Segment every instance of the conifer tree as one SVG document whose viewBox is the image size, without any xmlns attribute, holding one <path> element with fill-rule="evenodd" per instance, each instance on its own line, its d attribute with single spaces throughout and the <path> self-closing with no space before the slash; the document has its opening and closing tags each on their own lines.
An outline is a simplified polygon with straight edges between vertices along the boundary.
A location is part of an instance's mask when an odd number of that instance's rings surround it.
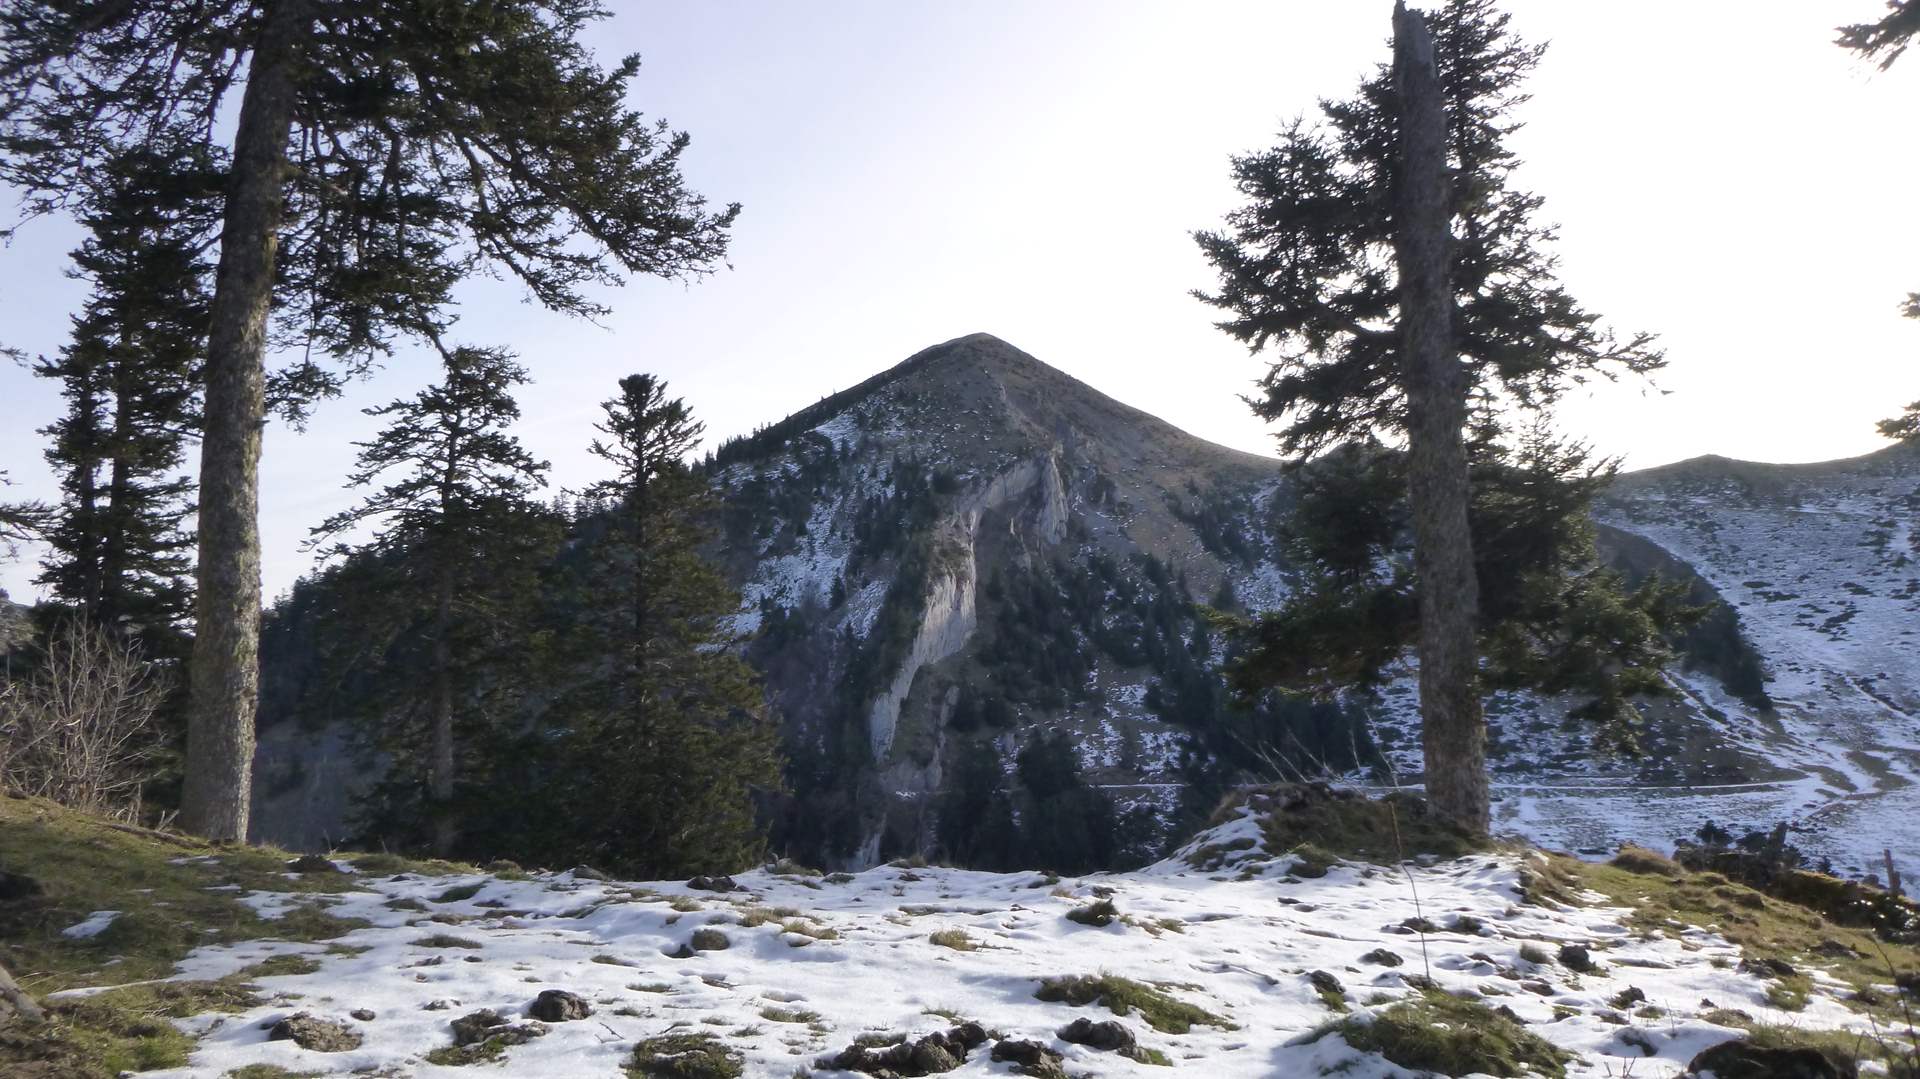
<svg viewBox="0 0 1920 1079">
<path fill-rule="evenodd" d="M 737 870 L 763 853 L 765 842 L 754 799 L 781 787 L 777 734 L 758 678 L 730 646 L 725 620 L 738 609 L 738 596 L 700 550 L 714 506 L 706 479 L 687 462 L 703 431 L 682 400 L 667 397 L 665 383 L 640 373 L 620 380 L 620 395 L 608 401 L 591 451 L 614 467 L 615 475 L 590 487 L 587 496 L 605 506 L 604 528 L 569 600 L 587 613 L 575 621 L 584 641 L 574 652 L 584 661 L 566 705 L 569 788 L 588 802 L 566 817 L 566 834 L 553 840 L 583 860 L 645 878 Z"/>
<path fill-rule="evenodd" d="M 191 508 L 193 481 L 183 473 L 187 444 L 198 422 L 201 355 L 205 345 L 207 264 L 202 253 L 207 230 L 204 210 L 213 174 L 204 161 L 143 150 L 115 160 L 105 188 L 90 199 L 82 218 L 91 235 L 74 254 L 74 275 L 91 281 L 90 299 L 73 322 L 72 339 L 56 359 L 42 359 L 34 373 L 61 382 L 67 412 L 42 432 L 52 439 L 45 455 L 59 476 L 64 497 L 45 536 L 50 548 L 38 581 L 93 623 L 120 632 L 163 633 L 184 622 L 190 613 L 191 534 L 182 523 Z"/>
<path fill-rule="evenodd" d="M 360 657 L 358 677 L 379 687 L 361 696 L 378 731 L 374 741 L 395 764 L 365 813 L 386 840 L 428 845 L 438 857 L 452 855 L 461 830 L 460 791 L 476 787 L 461 765 L 479 755 L 519 698 L 508 675 L 524 652 L 520 616 L 536 600 L 537 567 L 548 558 L 557 539 L 554 517 L 534 498 L 548 465 L 533 458 L 507 429 L 520 415 L 511 391 L 528 377 L 505 350 L 463 347 L 444 353 L 442 381 L 412 397 L 365 411 L 390 423 L 361 449 L 349 483 L 363 489 L 384 481 L 355 507 L 332 516 L 313 531 L 317 540 L 334 540 L 326 552 L 361 560 L 344 604 L 353 616 L 331 631 L 350 637 Z M 429 822 L 428 835 L 407 834 L 398 822 L 424 818 Z M 344 538 L 369 526 L 374 534 L 359 546 Z"/>
<path fill-rule="evenodd" d="M 581 39 L 608 10 L 597 0 L 502 0 L 482 5 L 405 0 L 374 6 L 354 0 L 127 0 L 111 4 L 20 0 L 0 6 L 0 180 L 22 189 L 30 211 L 61 210 L 95 187 L 106 163 L 132 146 L 197 144 L 226 168 L 214 206 L 221 243 L 209 313 L 198 519 L 199 554 L 184 827 L 216 839 L 245 838 L 249 807 L 260 607 L 257 469 L 267 398 L 265 356 L 272 342 L 303 344 L 319 354 L 363 364 L 404 337 L 430 337 L 446 328 L 454 286 L 479 270 L 504 270 L 548 308 L 582 314 L 602 309 L 587 289 L 634 274 L 678 278 L 704 273 L 723 257 L 736 206 L 714 214 L 683 183 L 678 162 L 688 140 L 626 105 L 637 56 L 603 69 Z M 303 367 L 309 387 L 326 388 L 331 371 Z"/>
<path fill-rule="evenodd" d="M 1218 292 L 1195 294 L 1229 314 L 1220 327 L 1271 360 L 1255 413 L 1279 422 L 1282 450 L 1300 461 L 1343 445 L 1412 438 L 1414 472 L 1435 501 L 1414 508 L 1426 550 L 1418 554 L 1427 573 L 1449 572 L 1423 602 L 1444 598 L 1452 615 L 1435 623 L 1423 646 L 1422 709 L 1428 725 L 1429 793 L 1442 813 L 1470 828 L 1486 828 L 1484 769 L 1475 764 L 1474 748 L 1485 734 L 1477 703 L 1468 627 L 1476 623 L 1472 550 L 1460 527 L 1466 514 L 1465 462 L 1448 449 L 1466 423 L 1465 398 L 1479 393 L 1517 409 L 1544 409 L 1569 386 L 1613 371 L 1650 372 L 1663 362 L 1647 335 L 1616 341 L 1558 282 L 1549 248 L 1554 230 L 1534 219 L 1542 200 L 1512 185 L 1517 159 L 1507 144 L 1523 80 L 1543 51 L 1515 40 L 1491 0 L 1450 0 L 1429 16 L 1395 20 L 1403 46 L 1431 28 L 1431 77 L 1437 84 L 1446 172 L 1435 176 L 1443 242 L 1409 249 L 1415 211 L 1429 193 L 1413 169 L 1424 156 L 1410 154 L 1403 78 L 1410 65 L 1380 69 L 1351 99 L 1321 103 L 1322 122 L 1295 121 L 1276 147 L 1234 159 L 1234 180 L 1248 202 L 1228 216 L 1227 231 L 1197 233 L 1198 244 L 1221 276 Z M 1452 291 L 1440 305 L 1413 306 L 1409 264 Z M 1409 347 L 1438 333 L 1454 367 L 1435 369 Z M 1380 612 L 1346 611 L 1355 633 Z"/>
</svg>

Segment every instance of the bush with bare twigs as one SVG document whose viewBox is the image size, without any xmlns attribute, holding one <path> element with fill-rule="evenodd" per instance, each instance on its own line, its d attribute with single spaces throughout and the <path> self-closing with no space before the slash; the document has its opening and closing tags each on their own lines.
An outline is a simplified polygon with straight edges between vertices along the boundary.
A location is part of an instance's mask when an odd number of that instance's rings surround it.
<svg viewBox="0 0 1920 1079">
<path fill-rule="evenodd" d="M 70 807 L 131 820 L 140 816 L 142 787 L 148 776 L 155 736 L 155 717 L 169 690 L 167 675 L 144 658 L 137 646 L 125 645 L 100 629 L 75 622 L 60 627 L 48 641 L 43 662 L 28 677 L 0 685 L 0 788 L 14 795 L 47 798 Z"/>
</svg>

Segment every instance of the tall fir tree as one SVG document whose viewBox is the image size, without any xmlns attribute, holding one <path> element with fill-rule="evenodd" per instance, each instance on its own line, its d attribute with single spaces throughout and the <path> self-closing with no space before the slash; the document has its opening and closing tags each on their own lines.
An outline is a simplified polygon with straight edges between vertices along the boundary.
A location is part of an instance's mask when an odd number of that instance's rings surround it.
<svg viewBox="0 0 1920 1079">
<path fill-rule="evenodd" d="M 390 422 L 375 438 L 361 445 L 351 485 L 371 489 L 358 505 L 331 517 L 313 531 L 329 553 L 357 561 L 343 578 L 342 623 L 329 628 L 343 646 L 350 640 L 362 711 L 376 747 L 394 764 L 362 809 L 365 830 L 390 844 L 427 848 L 442 858 L 457 853 L 465 806 L 486 799 L 487 759 L 502 729 L 517 724 L 526 647 L 524 615 L 537 601 L 538 571 L 557 547 L 558 521 L 536 498 L 548 464 L 534 459 L 507 429 L 520 415 L 512 390 L 528 377 L 504 350 L 463 347 L 445 352 L 441 382 L 415 396 L 365 411 Z M 350 537 L 371 528 L 372 536 L 357 544 Z"/>
<path fill-rule="evenodd" d="M 756 674 L 730 647 L 728 618 L 738 610 L 738 596 L 701 552 L 713 507 L 708 481 L 686 461 L 703 431 L 682 400 L 668 398 L 664 382 L 638 373 L 621 380 L 619 396 L 605 403 L 606 416 L 590 449 L 616 472 L 586 492 L 604 510 L 587 521 L 602 530 L 591 543 L 591 555 L 576 571 L 568 602 L 584 613 L 576 619 L 576 669 L 564 704 L 566 786 L 586 801 L 566 816 L 565 834 L 554 839 L 583 860 L 647 878 L 737 870 L 765 852 L 764 830 L 757 819 L 756 798 L 781 788 L 777 730 Z"/>
<path fill-rule="evenodd" d="M 1465 461 L 1437 463 L 1435 446 L 1459 444 L 1467 397 L 1482 396 L 1519 410 L 1545 410 L 1568 386 L 1621 371 L 1650 373 L 1664 362 L 1647 335 L 1616 340 L 1559 283 L 1549 248 L 1555 231 L 1534 218 L 1542 200 L 1514 186 L 1513 111 L 1525 98 L 1519 87 L 1543 51 L 1515 40 L 1492 0 L 1449 0 L 1439 10 L 1396 27 L 1405 34 L 1430 31 L 1445 171 L 1425 182 L 1411 168 L 1404 89 L 1409 64 L 1378 70 L 1352 99 L 1322 102 L 1320 124 L 1295 121 L 1274 148 L 1234 159 L 1234 180 L 1248 203 L 1228 216 L 1226 231 L 1197 233 L 1200 248 L 1221 276 L 1217 292 L 1195 294 L 1229 314 L 1219 327 L 1271 359 L 1255 413 L 1280 423 L 1281 448 L 1299 462 L 1340 446 L 1363 446 L 1374 439 L 1405 440 L 1425 423 L 1453 429 L 1412 438 L 1412 469 L 1447 477 L 1446 494 L 1415 515 L 1445 511 L 1451 526 L 1429 517 L 1422 536 L 1449 535 L 1447 595 L 1460 598 L 1446 652 L 1446 678 L 1438 686 L 1422 671 L 1422 706 L 1429 733 L 1430 792 L 1441 810 L 1468 828 L 1485 829 L 1484 770 L 1473 765 L 1472 747 L 1485 735 L 1472 685 L 1476 668 L 1462 628 L 1477 623 L 1471 539 L 1460 535 Z M 1269 650 L 1305 614 L 1338 624 L 1348 642 L 1378 650 L 1382 610 L 1339 607 L 1340 591 L 1318 590 L 1254 638 L 1246 672 L 1296 670 L 1299 666 Z M 1444 250 L 1407 248 L 1423 199 L 1438 202 Z M 1407 265 L 1422 266 L 1451 293 L 1416 310 Z M 1452 366 L 1416 363 L 1410 344 L 1436 334 Z"/>
<path fill-rule="evenodd" d="M 193 480 L 184 473 L 187 447 L 198 423 L 210 266 L 204 258 L 206 195 L 215 183 L 213 171 L 202 157 L 151 150 L 126 154 L 114 161 L 105 187 L 90 199 L 81 218 L 90 236 L 74 254 L 74 275 L 92 283 L 88 302 L 73 322 L 71 343 L 54 359 L 41 359 L 34 372 L 60 382 L 67 412 L 42 432 L 51 438 L 46 454 L 65 495 L 45 535 L 50 549 L 37 581 L 91 622 L 117 632 L 167 637 L 190 616 L 193 536 L 183 522 L 192 509 Z"/>
<path fill-rule="evenodd" d="M 60 0 L 21 0 L 0 6 L 0 179 L 22 190 L 30 211 L 61 210 L 94 186 L 107 163 L 126 149 L 170 140 L 200 146 L 226 168 L 214 205 L 221 245 L 210 306 L 198 519 L 199 550 L 184 827 L 216 839 L 244 839 L 249 816 L 259 629 L 258 463 L 267 398 L 266 355 L 271 342 L 294 342 L 358 365 L 391 348 L 397 336 L 430 337 L 447 327 L 453 288 L 476 271 L 504 270 L 549 308 L 579 314 L 602 309 L 587 289 L 635 274 L 681 279 L 708 271 L 723 258 L 736 206 L 714 214 L 684 184 L 678 162 L 688 140 L 629 108 L 626 95 L 640 62 L 635 56 L 603 69 L 582 39 L 608 11 L 598 0 L 509 0 L 481 5 L 415 0 L 370 5 L 354 0 L 130 1 L 103 6 Z M 308 384 L 325 387 L 331 373 L 306 367 Z"/>
</svg>

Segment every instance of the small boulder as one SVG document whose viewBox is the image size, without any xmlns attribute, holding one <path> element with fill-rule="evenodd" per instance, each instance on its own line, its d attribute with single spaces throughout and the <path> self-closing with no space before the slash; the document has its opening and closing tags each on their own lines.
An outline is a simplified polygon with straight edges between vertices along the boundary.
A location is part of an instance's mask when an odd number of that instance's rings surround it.
<svg viewBox="0 0 1920 1079">
<path fill-rule="evenodd" d="M 716 892 L 735 892 L 744 890 L 731 876 L 723 875 L 715 876 L 699 875 L 690 879 L 686 885 L 689 889 Z"/>
<path fill-rule="evenodd" d="M 961 1063 L 943 1043 L 933 1038 L 926 1038 L 913 1043 L 908 1056 L 909 1074 L 929 1075 L 946 1073 L 957 1069 Z"/>
<path fill-rule="evenodd" d="M 1717 1079 L 1857 1079 L 1857 1069 L 1851 1062 L 1832 1058 L 1813 1048 L 1775 1048 L 1759 1046 L 1746 1039 L 1737 1039 L 1716 1044 L 1696 1055 L 1688 1065 L 1687 1075 L 1711 1074 Z"/>
<path fill-rule="evenodd" d="M 1775 958 L 1748 958 L 1741 961 L 1736 969 L 1740 972 L 1754 974 L 1764 978 L 1784 979 L 1794 977 L 1797 972 L 1795 967 L 1783 960 Z"/>
<path fill-rule="evenodd" d="M 1096 1021 L 1083 1017 L 1076 1019 L 1058 1032 L 1058 1036 L 1069 1043 L 1085 1045 L 1091 1048 L 1104 1051 L 1123 1051 L 1131 1049 L 1137 1044 L 1133 1032 L 1120 1022 L 1109 1020 Z"/>
<path fill-rule="evenodd" d="M 1392 967 L 1397 967 L 1403 964 L 1404 958 L 1397 953 L 1385 948 L 1377 948 L 1359 957 L 1361 962 L 1371 964 Z"/>
<path fill-rule="evenodd" d="M 1068 1079 L 1061 1055 L 1041 1043 L 1027 1040 L 1004 1040 L 995 1044 L 991 1053 L 991 1059 L 996 1062 L 1011 1062 L 1015 1064 L 1019 1073 L 1038 1079 Z"/>
<path fill-rule="evenodd" d="M 585 999 L 573 993 L 558 989 L 548 989 L 541 992 L 529 1006 L 528 1013 L 533 1018 L 552 1023 L 583 1019 L 592 1015 L 592 1007 Z"/>
<path fill-rule="evenodd" d="M 1345 994 L 1344 984 L 1334 975 L 1324 970 L 1313 970 L 1307 976 L 1310 984 L 1317 992 L 1327 994 Z"/>
<path fill-rule="evenodd" d="M 461 1048 L 491 1044 L 506 1045 L 519 1045 L 546 1034 L 547 1028 L 538 1022 L 515 1023 L 491 1009 L 480 1009 L 451 1021 L 454 1045 Z"/>
<path fill-rule="evenodd" d="M 1591 957 L 1590 950 L 1585 946 L 1574 944 L 1561 945 L 1558 951 L 1558 958 L 1561 965 L 1567 969 L 1581 973 L 1594 972 L 1597 968 Z"/>
<path fill-rule="evenodd" d="M 369 1022 L 377 1019 L 377 1013 L 370 1009 L 361 1008 L 350 1011 L 350 1017 L 358 1021 L 365 1022 Z"/>
<path fill-rule="evenodd" d="M 485 1039 L 487 1030 L 506 1024 L 506 1020 L 493 1009 L 481 1009 L 452 1020 L 451 1027 L 455 1045 L 464 1046 L 477 1043 Z"/>
<path fill-rule="evenodd" d="M 344 1052 L 359 1048 L 362 1043 L 362 1036 L 338 1021 L 322 1019 L 307 1013 L 298 1013 L 274 1023 L 269 1032 L 268 1040 L 290 1040 L 302 1048 L 319 1052 Z"/>
</svg>

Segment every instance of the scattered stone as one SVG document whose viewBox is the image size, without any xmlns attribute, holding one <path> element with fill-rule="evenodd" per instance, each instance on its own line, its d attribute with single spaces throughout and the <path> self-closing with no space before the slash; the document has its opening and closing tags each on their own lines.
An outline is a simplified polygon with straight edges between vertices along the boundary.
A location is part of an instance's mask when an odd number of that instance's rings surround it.
<svg viewBox="0 0 1920 1079">
<path fill-rule="evenodd" d="M 455 1047 L 465 1047 L 491 1044 L 502 1046 L 523 1044 L 547 1033 L 547 1028 L 538 1022 L 515 1023 L 491 1009 L 480 1009 L 452 1021 L 450 1025 Z"/>
<path fill-rule="evenodd" d="M 1390 967 L 1398 967 L 1404 963 L 1404 958 L 1397 953 L 1384 948 L 1377 948 L 1360 956 L 1360 962 Z"/>
<path fill-rule="evenodd" d="M 1588 948 L 1582 945 L 1567 944 L 1561 946 L 1558 952 L 1559 963 L 1567 969 L 1581 973 L 1591 973 L 1597 969 Z"/>
<path fill-rule="evenodd" d="M 731 941 L 721 930 L 710 928 L 703 928 L 695 931 L 690 939 L 690 947 L 697 952 L 728 950 Z"/>
<path fill-rule="evenodd" d="M 340 873 L 344 872 L 330 859 L 315 853 L 301 856 L 286 863 L 286 871 L 299 874 L 324 873 Z"/>
<path fill-rule="evenodd" d="M 361 1008 L 353 1010 L 349 1013 L 351 1018 L 363 1022 L 369 1022 L 377 1019 L 377 1013 L 370 1009 Z"/>
<path fill-rule="evenodd" d="M 1757 1045 L 1746 1039 L 1736 1039 L 1715 1045 L 1696 1055 L 1688 1065 L 1687 1075 L 1710 1073 L 1717 1079 L 1857 1079 L 1857 1069 L 1852 1063 L 1834 1059 L 1813 1048 L 1770 1048 Z"/>
<path fill-rule="evenodd" d="M 607 881 L 611 879 L 608 875 L 592 867 L 584 865 L 574 866 L 569 872 L 576 878 L 599 881 Z"/>
<path fill-rule="evenodd" d="M 1064 1059 L 1060 1054 L 1038 1042 L 1026 1040 L 1004 1040 L 995 1044 L 991 1053 L 991 1059 L 996 1062 L 1011 1062 L 1015 1064 L 1019 1073 L 1038 1079 L 1068 1079 L 1063 1064 Z"/>
<path fill-rule="evenodd" d="M 714 892 L 736 892 L 745 890 L 730 876 L 724 875 L 716 876 L 698 875 L 689 880 L 686 885 L 689 889 Z"/>
<path fill-rule="evenodd" d="M 1317 992 L 1329 994 L 1345 994 L 1345 987 L 1335 975 L 1323 970 L 1313 970 L 1307 975 L 1309 982 Z"/>
<path fill-rule="evenodd" d="M 270 1041 L 290 1040 L 302 1048 L 319 1052 L 344 1052 L 359 1048 L 362 1043 L 362 1036 L 339 1022 L 319 1018 L 303 1012 L 278 1021 L 271 1028 L 268 1037 Z"/>
<path fill-rule="evenodd" d="M 955 1070 L 965 1062 L 970 1051 L 985 1043 L 988 1034 L 978 1023 L 960 1023 L 946 1031 L 933 1033 L 919 1039 L 882 1046 L 853 1045 L 834 1056 L 817 1061 L 820 1068 L 881 1076 L 923 1076 L 941 1074 Z"/>
<path fill-rule="evenodd" d="M 561 989 L 549 989 L 541 991 L 528 1008 L 528 1014 L 536 1019 L 551 1023 L 579 1020 L 592 1016 L 592 1007 L 585 999 L 576 994 Z"/>
<path fill-rule="evenodd" d="M 1735 969 L 1740 972 L 1755 974 L 1764 978 L 1784 979 L 1794 977 L 1798 971 L 1786 961 L 1775 958 L 1759 958 L 1757 959 L 1743 959 Z"/>
<path fill-rule="evenodd" d="M 1096 1021 L 1083 1017 L 1076 1019 L 1058 1032 L 1058 1036 L 1065 1041 L 1104 1051 L 1124 1051 L 1133 1049 L 1136 1044 L 1135 1034 L 1124 1025 L 1116 1021 L 1108 1020 Z"/>
<path fill-rule="evenodd" d="M 1554 990 L 1551 984 L 1543 980 L 1534 980 L 1520 982 L 1521 988 L 1541 996 L 1550 996 L 1554 994 Z"/>
<path fill-rule="evenodd" d="M 449 1010 L 459 1005 L 459 1001 L 451 998 L 438 998 L 429 1001 L 422 1005 L 422 1010 L 433 1011 L 440 1011 Z"/>
</svg>

